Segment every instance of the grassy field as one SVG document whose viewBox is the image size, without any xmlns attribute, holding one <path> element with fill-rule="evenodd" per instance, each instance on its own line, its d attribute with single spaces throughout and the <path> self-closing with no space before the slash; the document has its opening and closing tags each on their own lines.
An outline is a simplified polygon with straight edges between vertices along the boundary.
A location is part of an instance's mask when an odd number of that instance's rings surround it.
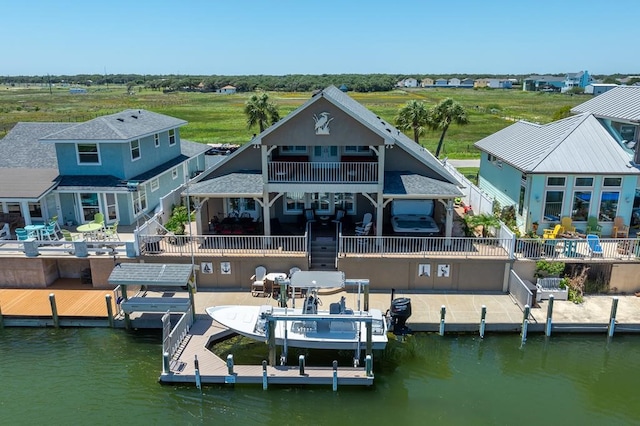
<svg viewBox="0 0 640 426">
<path fill-rule="evenodd" d="M 50 93 L 49 88 L 12 88 L 0 86 L 0 138 L 19 121 L 43 121 L 68 122 L 85 121 L 101 115 L 117 112 L 127 108 L 145 109 L 187 120 L 189 124 L 181 129 L 181 136 L 186 139 L 204 143 L 246 143 L 258 129 L 247 129 L 243 106 L 251 93 L 224 95 L 211 93 L 179 92 L 165 94 L 158 91 L 139 89 L 128 95 L 124 87 L 94 88 L 90 87 L 87 94 L 70 94 L 68 88 L 54 87 Z M 398 109 L 411 99 L 423 100 L 430 107 L 448 96 L 462 104 L 468 112 L 470 124 L 466 126 L 452 125 L 447 133 L 442 157 L 457 158 L 478 158 L 479 152 L 472 145 L 477 141 L 504 128 L 519 119 L 542 123 L 549 123 L 553 114 L 563 106 L 575 106 L 587 100 L 587 96 L 573 96 L 557 94 L 525 92 L 518 90 L 424 89 L 410 89 L 375 93 L 361 93 L 349 92 L 350 96 L 392 124 Z M 278 106 L 282 118 L 310 98 L 311 93 L 293 93 L 273 92 L 269 95 Z M 422 145 L 434 153 L 440 134 L 429 130 L 420 140 Z"/>
</svg>

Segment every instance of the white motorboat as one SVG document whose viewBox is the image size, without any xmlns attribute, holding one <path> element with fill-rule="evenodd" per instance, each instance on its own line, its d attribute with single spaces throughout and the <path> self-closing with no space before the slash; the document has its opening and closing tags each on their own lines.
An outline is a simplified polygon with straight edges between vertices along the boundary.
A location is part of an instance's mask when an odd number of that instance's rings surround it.
<svg viewBox="0 0 640 426">
<path fill-rule="evenodd" d="M 275 344 L 284 346 L 315 349 L 352 350 L 367 349 L 367 324 L 371 324 L 371 348 L 375 350 L 384 349 L 387 342 L 387 319 L 379 309 L 359 310 L 359 298 L 357 310 L 346 308 L 346 299 L 343 295 L 338 302 L 330 303 L 328 310 L 324 310 L 317 291 L 322 288 L 334 288 L 349 285 L 358 285 L 358 296 L 363 285 L 368 285 L 368 280 L 345 280 L 343 272 L 311 271 L 299 271 L 294 273 L 288 284 L 293 290 L 305 289 L 307 294 L 301 308 L 278 307 L 267 305 L 255 306 L 245 305 L 216 306 L 207 308 L 206 312 L 217 322 L 243 336 L 262 341 L 267 341 L 270 320 L 275 326 Z"/>
</svg>

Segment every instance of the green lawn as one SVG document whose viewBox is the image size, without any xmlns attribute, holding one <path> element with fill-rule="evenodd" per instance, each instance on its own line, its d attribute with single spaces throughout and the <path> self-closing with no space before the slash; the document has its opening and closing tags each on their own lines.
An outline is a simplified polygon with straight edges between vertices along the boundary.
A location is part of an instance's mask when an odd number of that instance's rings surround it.
<svg viewBox="0 0 640 426">
<path fill-rule="evenodd" d="M 189 124 L 181 129 L 181 136 L 186 139 L 204 143 L 246 143 L 258 129 L 248 129 L 243 111 L 244 103 L 252 93 L 241 93 L 233 95 L 223 95 L 211 93 L 183 92 L 165 93 L 144 89 L 136 89 L 133 95 L 126 94 L 125 87 L 90 87 L 87 94 L 70 94 L 68 88 L 52 88 L 52 93 L 46 88 L 39 87 L 25 88 L 10 88 L 0 86 L 0 138 L 18 121 L 84 121 L 95 117 L 129 108 L 141 108 L 187 120 Z M 466 126 L 452 125 L 446 135 L 442 157 L 457 158 L 478 158 L 479 152 L 472 146 L 475 142 L 512 124 L 514 120 L 521 119 L 542 123 L 549 123 L 553 114 L 563 106 L 575 106 L 589 99 L 585 96 L 573 96 L 557 94 L 524 92 L 519 90 L 425 89 L 413 89 L 373 93 L 361 93 L 349 92 L 350 96 L 387 121 L 393 123 L 398 109 L 411 99 L 423 100 L 430 107 L 449 96 L 461 104 L 468 110 L 470 124 Z M 282 118 L 310 98 L 312 93 L 271 92 L 270 97 L 278 106 Z M 439 138 L 440 132 L 429 131 L 420 140 L 422 145 L 434 153 Z"/>
</svg>

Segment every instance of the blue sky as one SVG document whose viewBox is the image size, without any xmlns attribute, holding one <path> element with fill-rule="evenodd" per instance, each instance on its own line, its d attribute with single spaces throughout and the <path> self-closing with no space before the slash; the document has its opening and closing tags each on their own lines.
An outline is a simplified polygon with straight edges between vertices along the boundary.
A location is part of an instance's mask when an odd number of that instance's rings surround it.
<svg viewBox="0 0 640 426">
<path fill-rule="evenodd" d="M 7 0 L 0 9 L 0 38 L 3 42 L 0 59 L 0 75 L 93 74 L 184 74 L 197 75 L 384 73 L 415 75 L 455 73 L 498 74 L 566 73 L 587 70 L 592 74 L 640 73 L 640 57 L 637 53 L 637 20 L 640 15 L 640 0 L 613 0 L 603 3 L 548 1 L 459 0 L 455 1 L 407 0 L 399 2 L 375 0 L 274 1 L 242 0 L 123 1 L 31 0 Z"/>
</svg>

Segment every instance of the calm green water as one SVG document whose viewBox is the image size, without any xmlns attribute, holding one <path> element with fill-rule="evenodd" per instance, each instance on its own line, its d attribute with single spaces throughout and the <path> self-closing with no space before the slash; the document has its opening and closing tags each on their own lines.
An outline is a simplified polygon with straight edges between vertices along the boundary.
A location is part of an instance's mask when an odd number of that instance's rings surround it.
<svg viewBox="0 0 640 426">
<path fill-rule="evenodd" d="M 554 336 L 547 342 L 543 336 L 532 335 L 522 350 L 517 335 L 488 335 L 483 342 L 473 336 L 418 335 L 402 347 L 396 348 L 383 360 L 376 360 L 376 384 L 372 389 L 342 388 L 335 394 L 330 388 L 272 388 L 267 391 L 251 386 L 224 387 L 208 386 L 201 392 L 194 387 L 159 385 L 157 380 L 161 367 L 160 334 L 137 334 L 105 329 L 34 329 L 8 328 L 0 331 L 0 424 L 14 424 L 171 425 L 209 424 L 328 425 L 358 424 L 394 426 L 436 424 L 459 425 L 615 425 L 640 424 L 640 337 L 617 335 L 609 344 L 603 335 Z"/>
</svg>

